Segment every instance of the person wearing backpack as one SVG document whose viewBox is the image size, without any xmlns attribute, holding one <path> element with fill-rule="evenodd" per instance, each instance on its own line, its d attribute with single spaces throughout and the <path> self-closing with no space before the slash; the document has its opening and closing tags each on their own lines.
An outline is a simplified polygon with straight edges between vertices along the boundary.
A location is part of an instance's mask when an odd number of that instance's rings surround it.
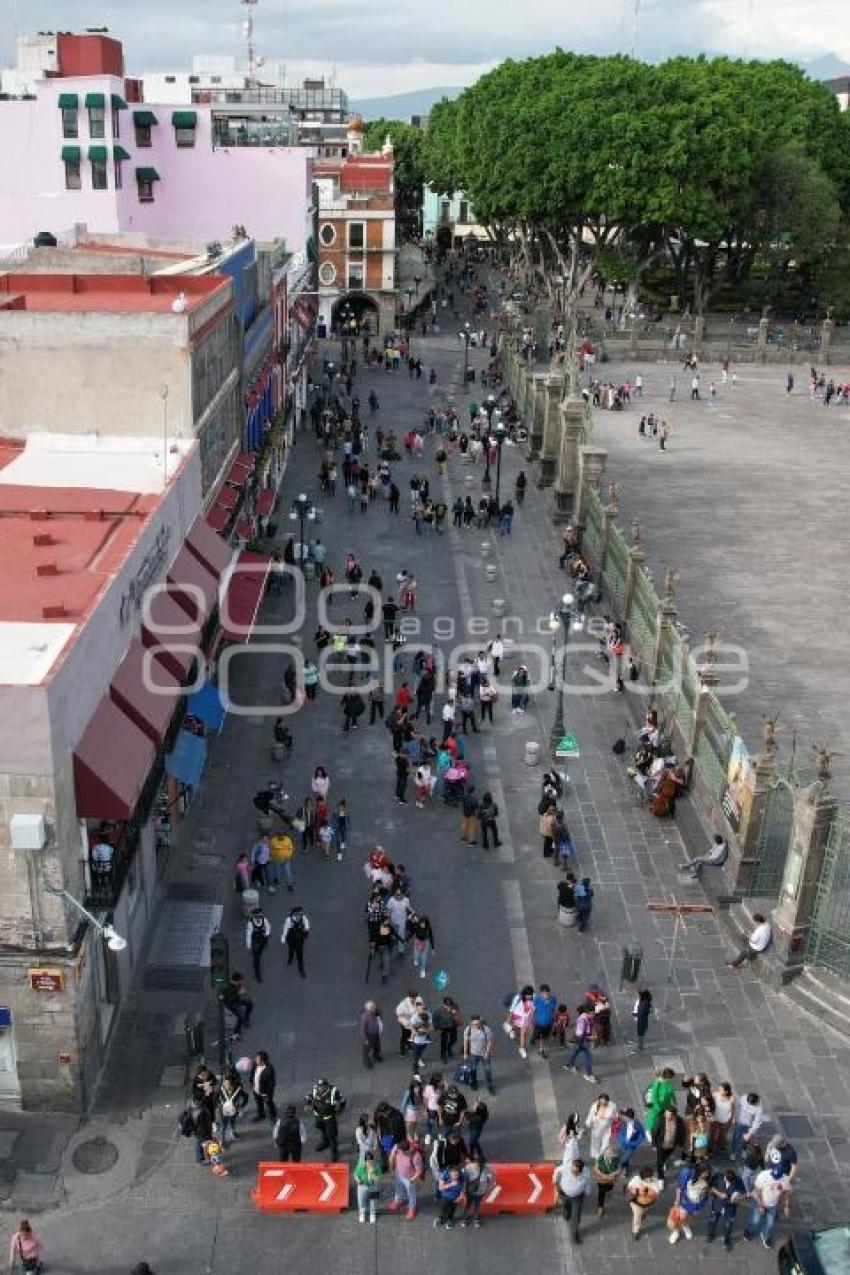
<svg viewBox="0 0 850 1275">
<path fill-rule="evenodd" d="M 299 975 L 306 978 L 304 963 L 304 949 L 310 930 L 309 920 L 301 905 L 296 905 L 290 912 L 284 923 L 281 940 L 287 946 L 288 952 L 287 964 L 292 965 L 294 960 L 297 964 Z"/>
<path fill-rule="evenodd" d="M 245 944 L 251 955 L 255 979 L 258 983 L 263 981 L 261 968 L 262 956 L 268 943 L 271 932 L 271 925 L 260 908 L 255 908 L 247 922 L 245 934 Z"/>
<path fill-rule="evenodd" d="M 575 1044 L 566 1064 L 563 1069 L 573 1071 L 577 1070 L 576 1063 L 580 1055 L 584 1061 L 584 1078 L 590 1083 L 597 1083 L 593 1070 L 592 1045 L 594 1034 L 594 1016 L 591 1006 L 584 1004 L 578 1008 L 575 1029 Z"/>
<path fill-rule="evenodd" d="M 302 1121 L 298 1117 L 296 1107 L 289 1104 L 285 1109 L 283 1116 L 276 1121 L 273 1131 L 273 1139 L 277 1148 L 279 1161 L 286 1162 L 300 1163 L 302 1158 L 302 1149 L 307 1139 L 306 1129 Z"/>
<path fill-rule="evenodd" d="M 499 815 L 499 809 L 494 800 L 491 793 L 487 791 L 483 795 L 479 811 L 479 819 L 481 827 L 483 848 L 489 851 L 491 838 L 494 848 L 499 848 L 502 844 L 499 836 L 497 820 Z"/>
</svg>

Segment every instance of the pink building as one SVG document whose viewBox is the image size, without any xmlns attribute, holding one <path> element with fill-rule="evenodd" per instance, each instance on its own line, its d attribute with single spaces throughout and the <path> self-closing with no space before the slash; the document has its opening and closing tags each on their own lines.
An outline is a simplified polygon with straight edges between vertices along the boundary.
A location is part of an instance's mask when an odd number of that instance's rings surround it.
<svg viewBox="0 0 850 1275">
<path fill-rule="evenodd" d="M 93 233 L 137 232 L 163 239 L 194 238 L 214 240 L 229 237 L 235 224 L 243 225 L 252 237 L 262 239 L 284 238 L 290 251 L 304 251 L 312 229 L 312 149 L 285 146 L 214 146 L 211 105 L 179 108 L 129 100 L 140 95 L 138 82 L 116 73 L 114 49 L 109 47 L 109 57 L 65 58 L 58 68 L 36 82 L 34 99 L 0 101 L 0 151 L 5 159 L 0 174 L 0 245 L 8 251 L 44 230 L 59 235 L 82 223 Z M 85 74 L 68 75 L 63 67 L 84 66 Z M 63 37 L 84 42 L 88 37 Z"/>
</svg>

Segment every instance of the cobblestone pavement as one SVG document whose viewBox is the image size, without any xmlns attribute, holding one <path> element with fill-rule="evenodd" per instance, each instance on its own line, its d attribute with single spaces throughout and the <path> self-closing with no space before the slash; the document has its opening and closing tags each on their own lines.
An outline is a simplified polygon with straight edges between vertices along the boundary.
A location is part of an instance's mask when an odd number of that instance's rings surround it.
<svg viewBox="0 0 850 1275">
<path fill-rule="evenodd" d="M 303 856 L 296 862 L 296 891 L 263 900 L 275 929 L 246 1051 L 266 1048 L 278 1071 L 278 1102 L 299 1101 L 317 1075 L 328 1075 L 349 1095 L 341 1153 L 350 1159 L 355 1115 L 385 1097 L 397 1103 L 409 1074 L 388 1025 L 384 1068 L 364 1072 L 356 1040 L 356 1017 L 367 993 L 378 996 L 389 1024 L 395 1004 L 413 982 L 411 969 L 397 965 L 386 987 L 364 983 L 363 859 L 376 839 L 407 864 L 414 880 L 413 897 L 433 918 L 437 948 L 430 972 L 447 970 L 450 990 L 466 1014 L 479 1010 L 497 1025 L 505 995 L 522 980 L 548 981 L 571 1008 L 594 979 L 610 987 L 615 1005 L 614 1043 L 595 1060 L 599 1082 L 617 1102 L 637 1107 L 657 1065 L 707 1070 L 715 1082 L 729 1078 L 738 1092 L 759 1089 L 774 1127 L 786 1128 L 802 1160 L 794 1217 L 806 1224 L 829 1224 L 848 1217 L 848 1049 L 842 1040 L 746 974 L 725 970 L 726 943 L 715 917 L 697 918 L 678 939 L 668 985 L 673 924 L 646 906 L 671 894 L 700 900 L 699 886 L 681 887 L 674 869 L 684 850 L 676 824 L 657 821 L 636 805 L 611 743 L 624 727 L 623 699 L 616 695 L 569 697 L 566 720 L 581 742 L 581 759 L 570 762 L 566 810 L 582 869 L 597 887 L 593 921 L 586 936 L 562 929 L 555 922 L 555 874 L 540 852 L 536 808 L 541 770 L 522 763 L 526 741 L 548 742 L 555 698 L 543 690 L 525 717 L 512 716 L 506 694 L 497 705 L 494 726 L 467 740 L 477 788 L 490 788 L 502 812 L 502 849 L 488 852 L 461 844 L 456 813 L 441 805 L 424 810 L 396 805 L 389 736 L 380 724 L 343 736 L 336 702 L 322 695 L 295 720 L 296 747 L 283 775 L 293 801 L 305 793 L 315 764 L 327 765 L 333 798 L 349 798 L 353 834 L 343 863 Z M 494 1218 L 479 1232 L 433 1233 L 430 1202 L 414 1224 L 388 1216 L 363 1229 L 351 1212 L 336 1220 L 257 1216 L 247 1196 L 257 1162 L 274 1151 L 266 1126 L 247 1123 L 230 1159 L 232 1177 L 219 1181 L 192 1162 L 192 1146 L 173 1131 L 182 1102 L 181 1072 L 164 1066 L 175 1061 L 173 1027 L 203 999 L 201 993 L 141 981 L 123 1017 L 98 1116 L 136 1146 L 135 1181 L 109 1200 L 119 1183 L 106 1176 L 99 1196 L 85 1195 L 70 1177 L 65 1183 L 67 1206 L 39 1217 L 52 1272 L 122 1272 L 144 1256 L 161 1275 L 273 1270 L 288 1259 L 354 1274 L 426 1264 L 437 1275 L 466 1263 L 471 1271 L 503 1272 L 533 1263 L 541 1275 L 679 1270 L 683 1245 L 670 1249 L 660 1209 L 640 1246 L 629 1239 L 627 1210 L 616 1193 L 602 1221 L 588 1200 L 584 1246 L 574 1250 L 561 1219 Z M 530 489 L 509 537 L 486 536 L 499 573 L 495 586 L 485 583 L 480 532 L 453 531 L 442 539 L 415 536 L 411 521 L 374 507 L 365 517 L 317 494 L 318 451 L 310 435 L 301 434 L 281 498 L 282 524 L 292 495 L 304 490 L 324 509 L 320 531 L 338 568 L 349 548 L 387 580 L 403 565 L 421 581 L 418 614 L 425 638 L 454 620 L 457 641 L 483 642 L 483 622 L 469 637 L 469 620 L 480 616 L 494 633 L 493 596 L 503 597 L 530 635 L 565 587 L 557 565 L 547 494 Z M 253 791 L 272 772 L 269 720 L 233 714 L 227 720 L 163 884 L 170 897 L 221 903 L 235 963 L 244 939 L 238 901 L 231 891 L 231 863 L 254 839 Z M 557 1157 L 557 1121 L 575 1107 L 584 1114 L 597 1090 L 561 1068 L 562 1055 L 522 1062 L 499 1030 L 494 1065 L 496 1088 L 484 1144 L 492 1161 Z M 459 383 L 462 349 L 445 333 L 418 345 L 439 376 L 434 388 L 401 372 L 358 375 L 360 400 L 376 385 L 382 426 L 402 431 L 447 394 L 466 407 Z M 627 1051 L 632 993 L 618 989 L 622 945 L 631 939 L 643 945 L 645 981 L 654 989 L 657 1012 L 642 1056 Z M 280 657 L 260 654 L 266 638 L 257 638 L 239 667 L 237 690 L 249 702 L 278 703 Z M 294 900 L 305 905 L 313 925 L 304 981 L 284 964 L 278 940 L 284 915 Z M 687 1256 L 716 1269 L 772 1270 L 775 1258 L 740 1242 L 731 1258 L 705 1243 L 702 1222 Z M 452 460 L 443 495 L 478 491 L 480 470 L 469 489 L 460 460 Z M 510 491 L 522 458 L 506 447 L 501 489 Z M 262 618 L 285 619 L 288 599 L 269 599 Z M 438 485 L 430 444 L 420 468 Z M 412 461 L 398 464 L 404 502 Z M 298 638 L 312 651 L 313 613 Z M 431 976 L 423 986 L 435 1000 Z"/>
</svg>

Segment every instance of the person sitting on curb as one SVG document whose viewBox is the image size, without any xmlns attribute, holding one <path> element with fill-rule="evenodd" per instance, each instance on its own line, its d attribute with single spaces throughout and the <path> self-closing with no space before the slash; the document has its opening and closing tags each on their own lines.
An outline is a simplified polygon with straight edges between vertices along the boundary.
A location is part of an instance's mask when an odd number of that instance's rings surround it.
<svg viewBox="0 0 850 1275">
<path fill-rule="evenodd" d="M 713 842 L 708 854 L 694 858 L 687 862 L 678 865 L 678 870 L 688 874 L 695 879 L 700 878 L 703 867 L 714 867 L 719 868 L 724 865 L 728 857 L 728 844 L 720 834 L 714 834 Z"/>
</svg>

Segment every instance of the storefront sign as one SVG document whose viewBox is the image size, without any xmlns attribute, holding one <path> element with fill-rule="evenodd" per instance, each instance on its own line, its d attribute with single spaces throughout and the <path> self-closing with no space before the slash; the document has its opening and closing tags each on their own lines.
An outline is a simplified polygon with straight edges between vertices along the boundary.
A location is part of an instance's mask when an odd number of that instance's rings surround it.
<svg viewBox="0 0 850 1275">
<path fill-rule="evenodd" d="M 64 991 L 64 973 L 61 969 L 40 967 L 28 969 L 28 976 L 31 990 L 40 992 L 57 993 Z"/>
<path fill-rule="evenodd" d="M 120 620 L 123 627 L 129 620 L 133 609 L 139 609 L 146 590 L 159 574 L 168 554 L 171 530 L 169 526 L 163 525 L 159 530 L 152 545 L 135 574 L 130 581 L 126 592 L 122 595 L 120 609 Z"/>
</svg>

